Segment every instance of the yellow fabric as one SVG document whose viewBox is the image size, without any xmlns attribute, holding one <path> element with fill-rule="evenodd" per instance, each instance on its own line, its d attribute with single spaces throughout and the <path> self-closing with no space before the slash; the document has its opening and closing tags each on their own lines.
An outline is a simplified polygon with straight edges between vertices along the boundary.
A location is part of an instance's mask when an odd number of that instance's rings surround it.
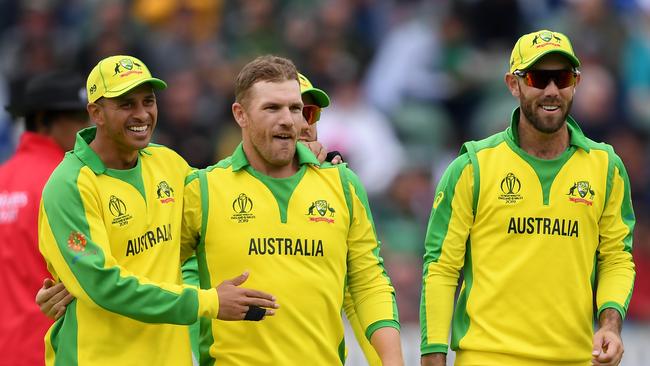
<svg viewBox="0 0 650 366">
<path fill-rule="evenodd" d="M 281 210 L 272 191 L 261 181 L 244 169 L 233 172 L 231 166 L 222 167 L 207 169 L 209 213 L 204 252 L 199 246 L 197 258 L 201 277 L 208 275 L 211 286 L 249 270 L 251 275 L 244 286 L 274 294 L 280 306 L 275 315 L 260 322 L 227 322 L 213 319 L 211 329 L 213 341 L 208 353 L 218 365 L 297 365 L 311 364 L 334 365 L 342 363 L 338 348 L 344 338 L 341 314 L 345 276 L 349 279 L 350 290 L 358 311 L 361 327 L 365 330 L 379 321 L 396 321 L 393 290 L 376 255 L 372 252 L 378 244 L 364 207 L 358 198 L 353 184 L 348 184 L 353 198 L 353 218 L 349 213 L 337 168 L 321 169 L 311 166 L 303 167 L 306 172 L 291 195 L 286 212 L 286 222 L 282 222 Z M 201 229 L 201 193 L 198 178 L 186 185 L 182 243 L 184 256 L 193 251 Z M 326 202 L 321 215 L 314 204 L 317 200 Z"/>
</svg>

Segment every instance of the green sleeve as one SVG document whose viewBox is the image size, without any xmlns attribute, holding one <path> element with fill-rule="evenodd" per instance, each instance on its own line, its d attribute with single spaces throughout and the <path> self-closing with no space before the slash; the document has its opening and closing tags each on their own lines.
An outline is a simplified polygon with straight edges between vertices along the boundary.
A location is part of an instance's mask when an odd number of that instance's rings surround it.
<svg viewBox="0 0 650 366">
<path fill-rule="evenodd" d="M 446 353 L 455 293 L 461 268 L 465 265 L 466 245 L 473 220 L 474 182 L 473 167 L 470 161 L 469 154 L 465 153 L 453 161 L 443 175 L 437 187 L 425 239 L 425 251 L 423 269 L 423 281 L 420 310 L 421 340 L 421 353 L 425 354 L 437 352 Z"/>
</svg>

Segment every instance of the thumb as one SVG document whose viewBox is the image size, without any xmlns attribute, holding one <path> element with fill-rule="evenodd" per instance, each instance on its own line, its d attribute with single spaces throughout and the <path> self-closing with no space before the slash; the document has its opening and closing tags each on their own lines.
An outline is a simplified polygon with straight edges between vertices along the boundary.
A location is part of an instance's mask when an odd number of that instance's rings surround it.
<svg viewBox="0 0 650 366">
<path fill-rule="evenodd" d="M 43 288 L 47 289 L 48 288 L 52 287 L 54 285 L 54 281 L 50 278 L 45 278 L 43 282 Z"/>
<path fill-rule="evenodd" d="M 242 284 L 246 281 L 249 276 L 249 272 L 247 271 L 246 271 L 240 275 L 229 280 L 228 281 L 235 286 L 238 286 Z"/>
<path fill-rule="evenodd" d="M 602 333 L 598 332 L 594 335 L 593 342 L 592 356 L 597 357 L 602 353 L 603 338 Z"/>
</svg>

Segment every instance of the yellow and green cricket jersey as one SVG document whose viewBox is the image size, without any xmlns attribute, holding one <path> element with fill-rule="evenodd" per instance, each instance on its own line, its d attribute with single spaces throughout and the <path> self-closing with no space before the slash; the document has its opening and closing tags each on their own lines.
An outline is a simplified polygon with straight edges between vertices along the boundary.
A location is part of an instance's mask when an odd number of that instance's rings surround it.
<svg viewBox="0 0 650 366">
<path fill-rule="evenodd" d="M 465 144 L 460 156 L 449 166 L 438 185 L 425 241 L 426 248 L 421 306 L 422 353 L 447 352 L 449 328 L 451 322 L 451 348 L 457 351 L 457 365 L 591 365 L 594 310 L 598 315 L 604 308 L 615 308 L 624 318 L 631 296 L 635 272 L 631 254 L 633 229 L 635 220 L 631 202 L 629 180 L 623 164 L 610 146 L 587 139 L 574 120 L 569 116 L 567 122 L 570 133 L 570 147 L 555 160 L 542 160 L 529 155 L 518 146 L 517 125 L 520 112 L 516 108 L 510 128 L 484 140 Z M 461 267 L 464 279 L 452 319 L 453 299 Z"/>
<path fill-rule="evenodd" d="M 201 365 L 329 365 L 342 364 L 344 350 L 341 312 L 346 282 L 354 301 L 358 318 L 368 338 L 378 329 L 384 327 L 399 327 L 394 291 L 384 269 L 372 223 L 366 195 L 356 176 L 345 166 L 319 168 L 317 160 L 307 148 L 298 143 L 299 172 L 288 178 L 274 178 L 262 175 L 250 167 L 241 144 L 232 156 L 211 167 L 195 173 L 187 180 L 182 235 L 182 252 L 188 256 L 196 249 L 201 287 L 209 288 L 248 270 L 251 276 L 243 286 L 260 290 L 275 295 L 280 306 L 275 315 L 259 322 L 229 322 L 216 320 L 202 324 Z"/>
<path fill-rule="evenodd" d="M 39 246 L 53 276 L 64 283 L 68 291 L 77 298 L 67 306 L 65 315 L 54 324 L 45 337 L 47 365 L 191 365 L 191 359 L 188 327 L 180 324 L 191 324 L 201 315 L 216 317 L 218 310 L 218 297 L 215 290 L 199 290 L 195 287 L 181 285 L 180 260 L 180 228 L 182 217 L 184 182 L 191 169 L 180 156 L 165 147 L 152 145 L 140 151 L 137 166 L 128 170 L 107 169 L 88 144 L 95 138 L 96 128 L 80 131 L 73 151 L 68 153 L 52 175 L 44 188 L 39 217 Z"/>
</svg>

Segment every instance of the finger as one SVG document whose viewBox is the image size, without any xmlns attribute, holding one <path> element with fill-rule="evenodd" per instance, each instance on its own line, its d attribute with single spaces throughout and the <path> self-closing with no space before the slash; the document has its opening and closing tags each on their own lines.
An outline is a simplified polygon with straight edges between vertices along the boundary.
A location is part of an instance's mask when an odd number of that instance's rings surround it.
<svg viewBox="0 0 650 366">
<path fill-rule="evenodd" d="M 246 271 L 240 275 L 228 280 L 225 280 L 224 283 L 229 283 L 235 286 L 238 286 L 242 284 L 247 280 L 249 276 L 249 272 L 247 271 Z"/>
<path fill-rule="evenodd" d="M 271 308 L 275 309 L 279 308 L 279 304 L 278 304 L 273 301 L 255 298 L 250 298 L 245 301 L 245 304 L 251 306 L 255 306 L 267 308 Z"/>
<path fill-rule="evenodd" d="M 275 314 L 275 310 L 271 309 L 266 309 L 266 312 L 263 318 L 265 318 L 267 316 L 274 316 Z"/>
<path fill-rule="evenodd" d="M 274 301 L 276 300 L 275 296 L 272 295 L 258 290 L 250 289 L 245 289 L 244 294 L 246 297 L 251 298 L 265 299 L 267 300 Z"/>
<path fill-rule="evenodd" d="M 53 304 L 55 304 L 62 300 L 65 296 L 69 294 L 66 289 L 62 286 L 58 287 L 55 286 L 47 290 L 51 292 L 50 293 L 51 297 L 47 301 Z"/>
<path fill-rule="evenodd" d="M 45 278 L 43 282 L 43 288 L 46 289 L 51 287 L 56 283 L 50 278 Z"/>
<path fill-rule="evenodd" d="M 327 156 L 327 151 L 323 148 L 321 146 L 321 150 L 320 148 L 317 158 L 320 163 L 324 162 Z"/>
</svg>

